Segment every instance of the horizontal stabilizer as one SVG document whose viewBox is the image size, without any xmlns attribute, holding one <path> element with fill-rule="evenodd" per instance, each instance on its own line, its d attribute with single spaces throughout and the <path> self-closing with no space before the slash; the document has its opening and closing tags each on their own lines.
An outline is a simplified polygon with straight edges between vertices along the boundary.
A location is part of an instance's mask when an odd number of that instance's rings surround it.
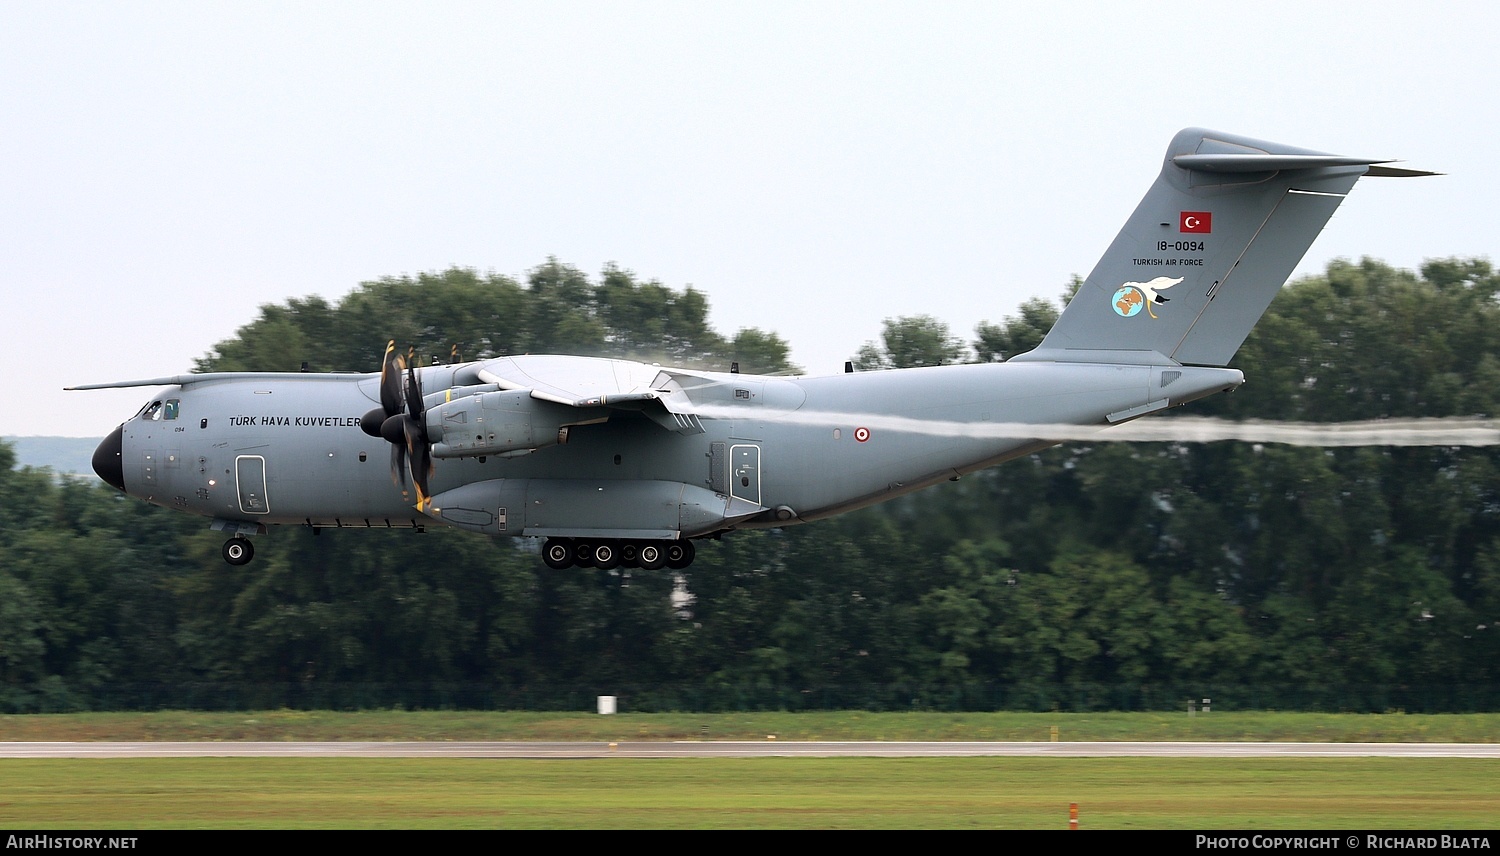
<svg viewBox="0 0 1500 856">
<path fill-rule="evenodd" d="M 1366 176 L 1373 177 L 1423 177 L 1444 175 L 1443 173 L 1399 167 L 1380 165 L 1374 165 L 1366 172 Z"/>
<path fill-rule="evenodd" d="M 1389 163 L 1392 159 L 1368 159 L 1327 155 L 1242 153 L 1177 155 L 1171 159 L 1174 164 L 1187 170 L 1228 173 L 1267 172 L 1352 166 L 1366 166 Z"/>
</svg>

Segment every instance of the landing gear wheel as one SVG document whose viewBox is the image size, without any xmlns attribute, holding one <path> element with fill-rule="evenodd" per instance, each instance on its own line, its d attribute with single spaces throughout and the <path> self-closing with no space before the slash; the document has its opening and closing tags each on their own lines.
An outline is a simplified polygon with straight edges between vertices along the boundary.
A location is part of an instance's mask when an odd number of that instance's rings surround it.
<svg viewBox="0 0 1500 856">
<path fill-rule="evenodd" d="M 647 570 L 654 570 L 659 569 L 667 563 L 667 551 L 659 544 L 652 542 L 647 542 L 639 545 L 637 553 L 638 561 L 640 567 Z"/>
<path fill-rule="evenodd" d="M 613 541 L 603 541 L 594 546 L 594 566 L 602 570 L 611 570 L 619 566 L 621 559 L 621 552 L 619 544 Z"/>
<path fill-rule="evenodd" d="M 573 546 L 573 562 L 577 567 L 584 568 L 594 567 L 595 559 L 595 544 L 585 541 L 576 541 Z"/>
<path fill-rule="evenodd" d="M 665 551 L 666 555 L 666 564 L 670 569 L 679 570 L 688 567 L 693 561 L 695 554 L 695 548 L 691 541 L 685 540 L 680 540 L 669 543 Z"/>
<path fill-rule="evenodd" d="M 640 556 L 641 542 L 627 541 L 620 544 L 621 566 L 627 568 L 634 568 L 641 567 L 640 560 Z"/>
<path fill-rule="evenodd" d="M 543 560 L 548 567 L 557 570 L 561 570 L 574 566 L 574 549 L 570 541 L 564 539 L 548 538 L 544 544 L 543 549 Z"/>
<path fill-rule="evenodd" d="M 234 537 L 226 541 L 222 548 L 222 554 L 224 559 L 229 565 L 242 566 L 250 562 L 254 555 L 253 544 L 247 539 L 240 537 Z"/>
</svg>

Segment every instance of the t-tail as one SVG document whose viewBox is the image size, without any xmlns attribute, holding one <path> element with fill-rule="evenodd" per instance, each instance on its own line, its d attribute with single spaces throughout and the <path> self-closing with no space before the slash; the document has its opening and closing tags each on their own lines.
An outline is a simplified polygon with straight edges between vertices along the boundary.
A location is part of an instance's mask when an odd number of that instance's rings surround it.
<svg viewBox="0 0 1500 856">
<path fill-rule="evenodd" d="M 1350 189 L 1364 175 L 1403 176 L 1435 174 L 1386 165 L 1390 160 L 1345 157 L 1191 127 L 1178 133 L 1168 149 L 1160 175 L 1038 348 L 1014 359 L 1029 361 L 1140 363 L 1222 366 L 1228 363 Z"/>
</svg>

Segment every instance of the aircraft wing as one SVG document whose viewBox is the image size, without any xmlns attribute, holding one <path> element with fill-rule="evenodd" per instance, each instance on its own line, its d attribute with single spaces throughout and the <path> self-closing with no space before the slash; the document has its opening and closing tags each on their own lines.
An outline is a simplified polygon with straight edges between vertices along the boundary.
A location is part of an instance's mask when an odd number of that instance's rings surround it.
<svg viewBox="0 0 1500 856">
<path fill-rule="evenodd" d="M 479 378 L 505 389 L 528 390 L 533 398 L 580 408 L 608 407 L 642 412 L 669 430 L 684 434 L 702 433 L 703 429 L 692 403 L 684 391 L 678 377 L 695 374 L 627 360 L 555 355 L 528 355 L 497 358 L 485 361 L 479 369 Z"/>
<path fill-rule="evenodd" d="M 64 388 L 64 391 L 75 391 L 140 387 L 175 386 L 187 387 L 191 385 L 248 380 L 283 380 L 289 377 L 320 382 L 356 382 L 366 379 L 369 375 L 358 373 L 298 373 L 276 372 L 210 372 L 206 373 L 189 373 L 157 378 L 77 385 Z"/>
</svg>

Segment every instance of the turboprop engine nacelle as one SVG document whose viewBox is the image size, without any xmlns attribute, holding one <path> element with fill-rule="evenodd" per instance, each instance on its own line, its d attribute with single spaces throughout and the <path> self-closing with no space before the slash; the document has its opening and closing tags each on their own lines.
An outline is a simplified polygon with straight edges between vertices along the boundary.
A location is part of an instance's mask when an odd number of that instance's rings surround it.
<svg viewBox="0 0 1500 856">
<path fill-rule="evenodd" d="M 577 408 L 536 399 L 523 390 L 489 392 L 463 397 L 428 408 L 426 416 L 428 435 L 432 443 L 432 455 L 437 458 L 524 454 L 538 448 L 567 442 L 567 426 L 602 420 L 581 419 Z"/>
</svg>

